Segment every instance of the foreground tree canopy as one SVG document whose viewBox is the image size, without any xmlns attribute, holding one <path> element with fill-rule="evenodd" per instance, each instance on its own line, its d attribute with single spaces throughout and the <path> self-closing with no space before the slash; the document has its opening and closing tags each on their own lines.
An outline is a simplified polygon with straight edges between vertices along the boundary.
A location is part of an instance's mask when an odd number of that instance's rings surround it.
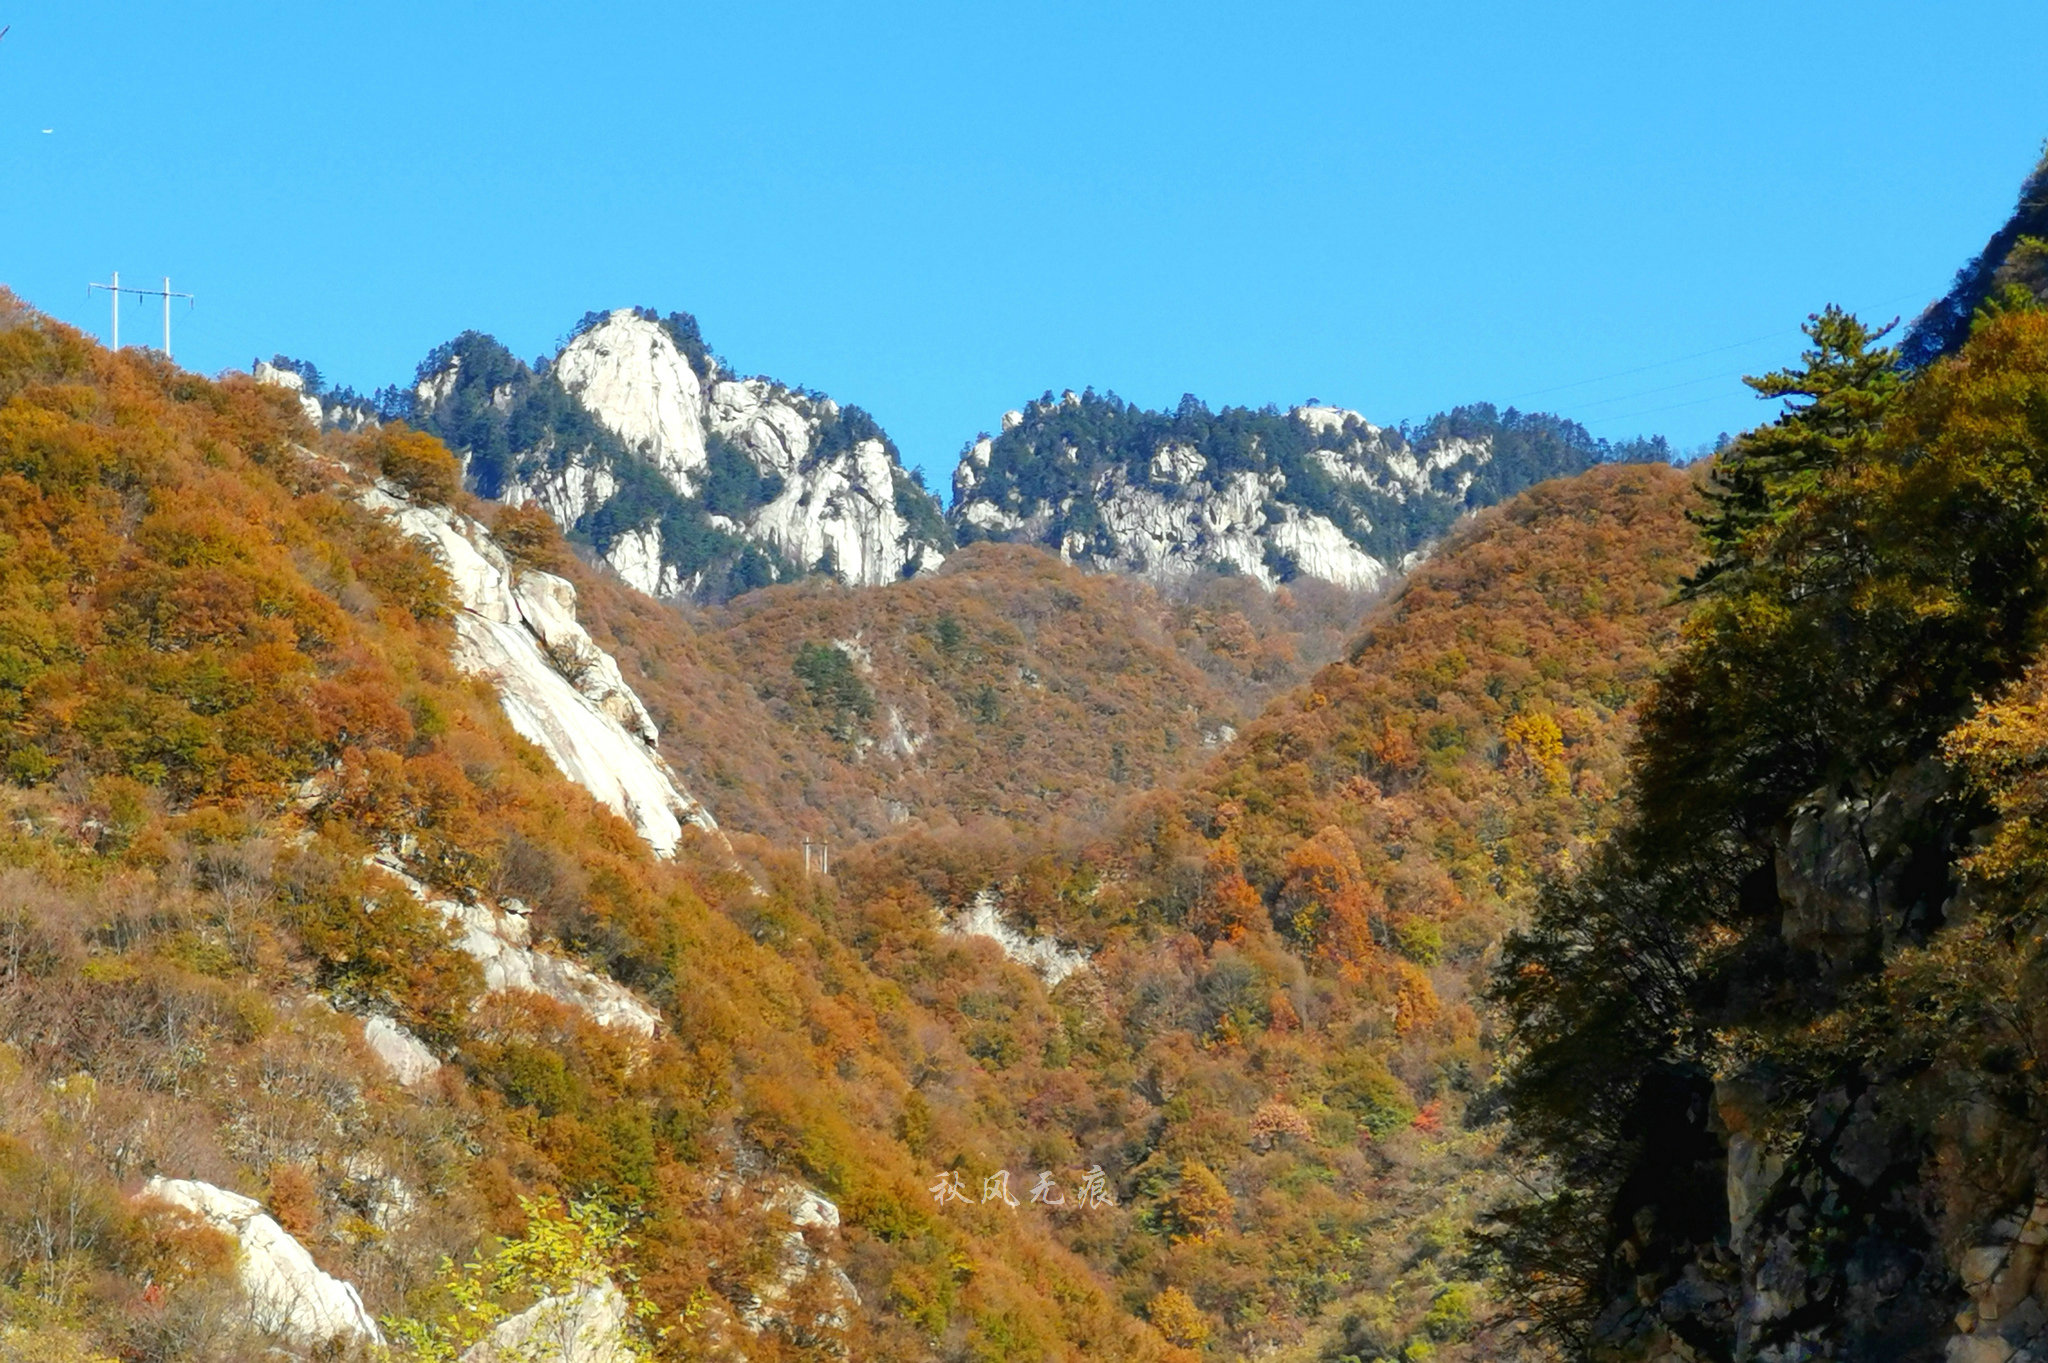
<svg viewBox="0 0 2048 1363">
<path fill-rule="evenodd" d="M 1683 644 L 1644 705 L 1626 818 L 1582 871 L 1543 895 L 1533 926 L 1513 939 L 1495 988 L 1513 1018 L 1516 1047 L 1506 1090 L 1518 1148 L 1542 1156 L 1553 1183 L 1497 1220 L 1490 1240 L 1522 1302 L 1571 1348 L 1594 1355 L 1670 1334 L 1708 1356 L 1802 1347 L 1870 1358 L 1938 1356 L 1969 1298 L 1955 1259 L 2037 1188 L 2043 1091 L 2034 1055 L 2041 1032 L 2040 656 L 2048 635 L 2048 314 L 2028 305 L 1985 309 L 1966 345 L 1908 375 L 1853 317 L 1816 317 L 1806 368 L 1759 385 L 1798 399 L 1778 422 L 1740 440 L 1717 467 L 1705 520 L 1712 559 L 1694 579 Z"/>
</svg>

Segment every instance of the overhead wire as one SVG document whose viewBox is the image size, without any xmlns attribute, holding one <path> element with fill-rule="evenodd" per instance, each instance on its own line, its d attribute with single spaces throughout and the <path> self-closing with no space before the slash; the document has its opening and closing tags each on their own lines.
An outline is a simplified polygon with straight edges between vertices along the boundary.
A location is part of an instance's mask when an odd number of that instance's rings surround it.
<svg viewBox="0 0 2048 1363">
<path fill-rule="evenodd" d="M 1585 387 L 1718 355 L 1803 333 L 1797 328 L 1786 328 L 1770 333 L 1603 375 L 1525 392 L 1510 400 L 1510 405 L 1517 405 L 1533 397 Z M 1722 372 L 1647 389 L 1571 404 L 1575 413 L 1591 408 L 1630 403 L 1641 399 L 1706 383 L 1741 379 L 1745 375 Z M 1603 422 L 1626 421 L 1723 400 L 1732 394 L 1717 394 L 1701 398 L 1660 405 L 1635 411 L 1600 415 L 1597 419 Z M 1883 300 L 1871 310 L 1881 312 L 1920 293 L 1916 290 Z"/>
</svg>

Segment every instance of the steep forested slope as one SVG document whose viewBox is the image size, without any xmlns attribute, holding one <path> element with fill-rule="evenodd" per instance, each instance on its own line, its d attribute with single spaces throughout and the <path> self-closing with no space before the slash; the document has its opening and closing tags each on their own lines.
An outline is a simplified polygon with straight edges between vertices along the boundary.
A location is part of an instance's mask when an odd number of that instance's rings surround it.
<svg viewBox="0 0 2048 1363">
<path fill-rule="evenodd" d="M 1314 602 L 1284 608 L 1256 589 L 1169 601 L 1019 546 L 978 546 L 945 573 L 866 593 L 802 584 L 687 620 L 576 565 L 547 517 L 469 499 L 444 448 L 404 427 L 317 433 L 290 392 L 232 376 L 216 384 L 87 339 L 0 299 L 0 1171 L 0 1349 L 20 1358 L 245 1359 L 328 1347 L 250 1295 L 252 1244 L 305 1246 L 305 1273 L 422 1359 L 543 1297 L 621 1283 L 642 1306 L 637 1346 L 661 1358 L 1119 1359 L 1482 1356 L 1509 1346 L 1457 1245 L 1504 1175 L 1484 1099 L 1495 1047 L 1471 995 L 1495 935 L 1613 820 L 1630 704 L 1670 637 L 1692 485 L 1668 467 L 1622 465 L 1543 485 L 1468 522 L 1367 625 L 1351 655 L 1287 694 L 1189 779 L 1167 779 L 1213 718 L 1200 698 L 1283 684 L 1300 661 L 1261 643 L 1328 627 Z M 720 763 L 768 763 L 720 837 L 689 831 L 666 861 L 516 728 L 505 677 L 463 663 L 463 583 L 404 526 L 464 518 L 514 575 L 560 568 L 699 791 L 716 804 Z M 828 820 L 899 787 L 942 811 L 807 878 L 786 834 L 735 817 L 778 801 L 786 745 L 834 753 L 802 807 Z M 890 707 L 952 765 L 879 767 Z M 610 660 L 555 648 L 548 662 L 574 683 Z"/>
<path fill-rule="evenodd" d="M 1024 1320 L 1052 1354 L 1145 1358 L 1167 1352 L 1156 1332 L 1120 1310 L 1097 1271 L 1024 1226 L 985 1246 L 926 1209 L 921 1162 L 892 1133 L 913 1069 L 951 1056 L 899 996 L 796 911 L 810 893 L 771 862 L 757 890 L 713 842 L 688 843 L 666 864 L 512 730 L 491 683 L 453 668 L 449 581 L 431 556 L 354 498 L 365 468 L 424 498 L 452 495 L 456 470 L 440 447 L 392 429 L 307 452 L 312 433 L 289 394 L 238 380 L 216 385 L 133 354 L 115 355 L 0 298 L 1 747 L 9 776 L 0 841 L 0 1164 L 0 1345 L 17 1357 L 250 1358 L 313 1344 L 243 1305 L 233 1240 L 137 1187 L 157 1175 L 247 1192 L 327 1270 L 360 1286 L 371 1311 L 440 1320 L 450 1304 L 438 1257 L 548 1224 L 551 1197 L 631 1216 L 631 1259 L 666 1356 L 957 1353 Z M 651 1037 L 480 972 L 458 940 L 479 913 L 632 986 L 664 1016 Z M 425 1039 L 430 1077 L 373 1060 L 366 1019 Z M 827 1215 L 793 1175 L 822 1184 L 845 1210 Z"/>
<path fill-rule="evenodd" d="M 923 1084 L 914 1127 L 926 1158 L 971 1172 L 1094 1160 L 1110 1171 L 1135 1216 L 1069 1234 L 1078 1251 L 1117 1265 L 1124 1296 L 1180 1340 L 1229 1357 L 1281 1349 L 1300 1357 L 1492 1356 L 1510 1341 L 1479 1332 L 1491 1308 L 1459 1269 L 1460 1234 L 1506 1177 L 1483 1106 L 1494 1046 L 1472 999 L 1491 942 L 1546 876 L 1572 864 L 1614 816 L 1631 700 L 1652 674 L 1676 624 L 1671 595 L 1691 556 L 1690 483 L 1669 468 L 1633 465 L 1545 485 L 1474 519 L 1369 624 L 1355 651 L 1275 706 L 1191 784 L 1148 797 L 1104 834 L 1075 840 L 981 830 L 949 838 L 904 838 L 849 857 L 840 868 L 841 933 L 940 1019 L 1000 1087 L 1003 1135 L 989 1132 L 949 1074 Z M 992 888 L 1013 928 L 1092 952 L 1092 966 L 1043 996 L 1023 970 L 924 927 L 933 910 L 956 911 Z"/>
<path fill-rule="evenodd" d="M 1495 1239 L 1513 1289 L 1580 1356 L 2026 1360 L 2042 1353 L 2041 1243 L 2048 1238 L 2048 1168 L 2042 1161 L 2041 683 L 2048 532 L 2048 315 L 2021 296 L 1992 299 L 1952 354 L 1905 375 L 1859 324 L 1834 312 L 1815 320 L 1807 363 L 1776 386 L 1796 399 L 1783 419 L 1738 441 L 1719 466 L 1687 641 L 1646 706 L 1630 816 L 1576 877 L 1547 894 L 1533 928 L 1514 945 L 1499 983 L 1520 1043 L 1509 1089 L 1519 1142 L 1548 1159 L 1556 1181 L 1502 1218 Z"/>
<path fill-rule="evenodd" d="M 1271 697 L 1341 652 L 1373 597 L 1310 581 L 1274 594 L 1244 579 L 1206 578 L 1169 597 L 1137 581 L 1085 573 L 1034 547 L 974 545 L 934 573 L 881 588 L 849 589 L 818 579 L 763 589 L 721 608 L 678 611 L 584 568 L 543 518 L 517 510 L 497 513 L 501 537 L 510 527 L 578 585 L 592 631 L 621 661 L 659 722 L 667 757 L 724 823 L 792 845 L 807 835 L 842 845 L 863 838 L 996 816 L 1034 822 L 1096 818 L 1119 800 L 1200 765 Z"/>
<path fill-rule="evenodd" d="M 2013 214 L 1989 239 L 1984 249 L 1959 271 L 1949 291 L 1915 320 L 1901 347 L 1903 359 L 1917 368 L 1958 349 L 1967 341 L 1980 308 L 2003 297 L 2048 298 L 2048 157 L 2023 182 Z"/>
</svg>

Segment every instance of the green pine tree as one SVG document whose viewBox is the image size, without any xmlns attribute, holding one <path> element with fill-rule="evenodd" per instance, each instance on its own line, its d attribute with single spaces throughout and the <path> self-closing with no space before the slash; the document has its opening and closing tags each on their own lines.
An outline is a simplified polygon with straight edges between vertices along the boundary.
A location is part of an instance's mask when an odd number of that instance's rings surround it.
<svg viewBox="0 0 2048 1363">
<path fill-rule="evenodd" d="M 1802 354 L 1803 366 L 1743 380 L 1763 397 L 1784 399 L 1788 407 L 1777 421 L 1747 433 L 1720 457 L 1707 492 L 1708 508 L 1692 517 L 1701 527 L 1708 558 L 1697 573 L 1683 582 L 1680 596 L 1689 600 L 1711 591 L 1726 591 L 1797 505 L 1854 448 L 1875 430 L 1901 385 L 1898 349 L 1878 344 L 1898 323 L 1874 331 L 1844 309 L 1831 305 L 1801 326 L 1814 345 Z"/>
</svg>

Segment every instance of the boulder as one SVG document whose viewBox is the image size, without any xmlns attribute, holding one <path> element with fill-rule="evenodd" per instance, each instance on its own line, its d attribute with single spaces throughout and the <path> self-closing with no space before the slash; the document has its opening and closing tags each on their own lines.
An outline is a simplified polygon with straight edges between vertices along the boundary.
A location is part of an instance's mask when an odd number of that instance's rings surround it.
<svg viewBox="0 0 2048 1363">
<path fill-rule="evenodd" d="M 389 1018 L 374 1015 L 364 1023 L 365 1040 L 372 1052 L 398 1082 L 409 1087 L 422 1084 L 440 1070 L 441 1062 L 418 1038 Z"/>
<path fill-rule="evenodd" d="M 364 1306 L 357 1288 L 320 1270 L 308 1252 L 252 1199 L 201 1181 L 153 1178 L 145 1185 L 143 1194 L 191 1212 L 237 1241 L 240 1251 L 240 1278 L 248 1299 L 250 1319 L 257 1327 L 306 1345 L 323 1346 L 335 1340 L 382 1344 L 381 1331 Z"/>
<path fill-rule="evenodd" d="M 573 1293 L 548 1297 L 499 1323 L 490 1334 L 462 1354 L 461 1363 L 632 1363 L 634 1355 L 624 1335 L 630 1308 L 615 1285 L 606 1282 L 580 1288 Z"/>
</svg>

